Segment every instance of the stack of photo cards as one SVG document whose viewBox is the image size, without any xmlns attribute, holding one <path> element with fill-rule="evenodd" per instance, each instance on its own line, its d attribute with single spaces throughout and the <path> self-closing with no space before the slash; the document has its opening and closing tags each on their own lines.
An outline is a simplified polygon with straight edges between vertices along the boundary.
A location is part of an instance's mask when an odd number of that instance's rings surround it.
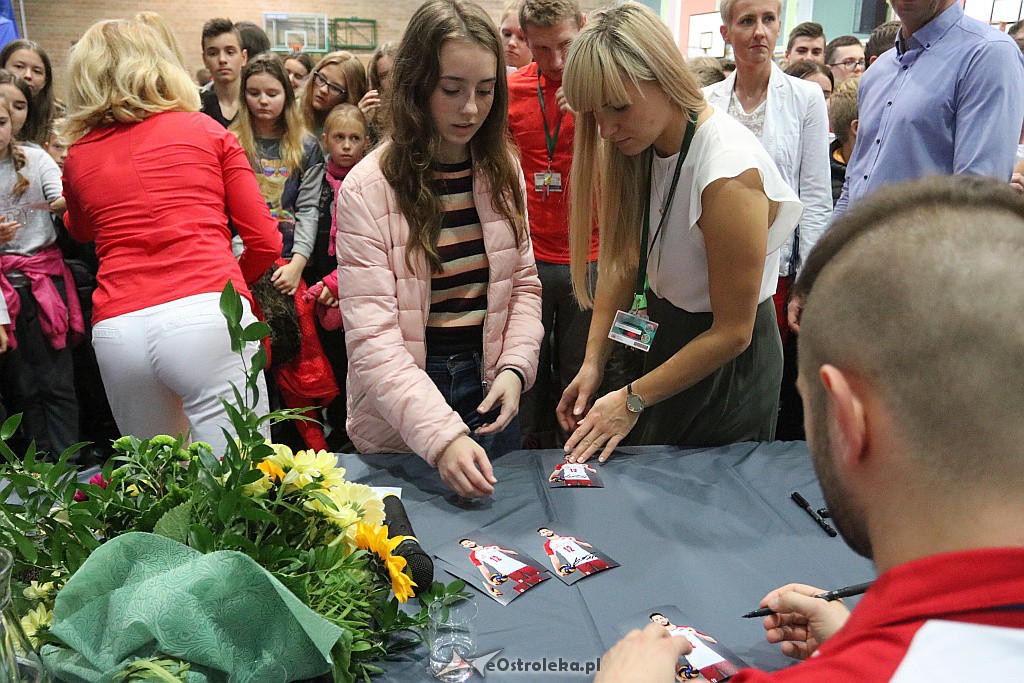
<svg viewBox="0 0 1024 683">
<path fill-rule="evenodd" d="M 473 532 L 461 539 L 445 545 L 436 552 L 436 556 L 447 564 L 446 571 L 463 580 L 469 585 L 480 590 L 501 604 L 506 605 L 531 588 L 551 578 L 550 573 L 525 552 L 509 544 L 499 543 L 482 533 Z"/>
<path fill-rule="evenodd" d="M 596 457 L 585 463 L 570 463 L 557 454 L 543 456 L 544 471 L 548 472 L 548 488 L 603 488 L 604 484 L 596 464 Z"/>
<path fill-rule="evenodd" d="M 627 622 L 626 626 L 621 630 L 623 635 L 635 628 L 643 628 L 652 622 L 659 624 L 667 630 L 672 637 L 685 637 L 692 647 L 691 653 L 680 658 L 676 676 L 676 681 L 706 681 L 710 683 L 722 683 L 747 666 L 741 659 L 712 636 L 691 626 L 680 610 L 673 605 L 663 605 L 637 614 Z"/>
<path fill-rule="evenodd" d="M 617 562 L 580 536 L 559 523 L 551 523 L 521 535 L 513 534 L 519 543 L 498 542 L 484 531 L 475 531 L 458 540 L 442 546 L 435 554 L 444 569 L 504 605 L 551 577 L 552 573 L 567 585 L 572 585 L 581 579 L 620 566 Z M 550 566 L 550 570 L 534 558 L 545 558 Z"/>
<path fill-rule="evenodd" d="M 571 585 L 585 577 L 619 566 L 617 562 L 590 543 L 561 524 L 553 523 L 538 528 L 532 545 L 528 545 L 531 551 L 535 549 L 544 553 L 551 565 L 556 576 L 565 584 Z"/>
</svg>

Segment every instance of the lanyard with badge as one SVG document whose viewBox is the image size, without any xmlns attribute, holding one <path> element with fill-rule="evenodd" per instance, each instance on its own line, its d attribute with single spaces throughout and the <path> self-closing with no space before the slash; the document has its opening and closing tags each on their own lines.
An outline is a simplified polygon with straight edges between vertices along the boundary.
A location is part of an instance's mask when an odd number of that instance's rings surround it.
<svg viewBox="0 0 1024 683">
<path fill-rule="evenodd" d="M 544 200 L 548 197 L 549 192 L 562 192 L 562 173 L 552 172 L 552 165 L 562 122 L 562 115 L 559 111 L 558 120 L 553 135 L 551 134 L 546 113 L 546 105 L 540 79 L 540 70 L 538 70 L 537 88 L 545 135 L 548 164 L 546 171 L 534 173 L 535 191 L 543 193 Z"/>
<path fill-rule="evenodd" d="M 661 217 L 649 245 L 650 231 L 650 196 L 653 179 L 653 151 L 648 174 L 647 193 L 644 209 L 640 247 L 640 262 L 638 267 L 634 298 L 629 312 L 621 310 L 617 311 L 608 336 L 613 340 L 644 352 L 649 351 L 659 324 L 652 321 L 647 316 L 647 298 L 646 293 L 648 285 L 647 265 L 651 254 L 671 211 L 683 164 L 690 148 L 696 129 L 697 113 L 689 114 L 686 130 L 677 159 L 668 193 L 662 206 Z"/>
</svg>

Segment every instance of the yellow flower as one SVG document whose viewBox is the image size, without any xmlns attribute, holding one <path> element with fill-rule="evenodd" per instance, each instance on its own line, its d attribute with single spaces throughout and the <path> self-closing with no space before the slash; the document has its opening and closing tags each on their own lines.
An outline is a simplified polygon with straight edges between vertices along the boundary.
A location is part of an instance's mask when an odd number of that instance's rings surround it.
<svg viewBox="0 0 1024 683">
<path fill-rule="evenodd" d="M 20 621 L 23 630 L 33 648 L 38 648 L 40 645 L 39 633 L 47 631 L 52 624 L 53 616 L 53 612 L 47 609 L 41 602 L 34 610 L 30 610 Z"/>
<path fill-rule="evenodd" d="M 379 496 L 368 486 L 351 482 L 345 482 L 330 489 L 329 496 L 340 506 L 344 505 L 354 510 L 358 516 L 360 522 L 373 526 L 382 525 L 385 519 L 383 503 Z"/>
<path fill-rule="evenodd" d="M 282 481 L 285 475 L 284 471 L 274 463 L 268 459 L 266 459 L 258 464 L 257 468 L 265 474 L 269 478 L 274 481 L 278 482 Z"/>
<path fill-rule="evenodd" d="M 395 597 L 402 603 L 406 602 L 413 594 L 412 588 L 416 586 L 409 575 L 405 573 L 406 561 L 404 557 L 391 555 L 394 550 L 405 538 L 404 536 L 388 537 L 388 526 L 376 526 L 360 523 L 357 527 L 355 536 L 357 547 L 377 555 L 383 562 L 387 570 Z"/>
<path fill-rule="evenodd" d="M 339 504 L 331 497 L 329 492 L 325 492 L 325 495 L 335 503 L 337 509 L 326 504 L 319 499 L 314 497 L 310 498 L 303 503 L 303 508 L 317 513 L 329 523 L 337 527 L 342 533 L 358 521 L 357 513 L 349 507 Z"/>
<path fill-rule="evenodd" d="M 54 590 L 54 584 L 52 581 L 41 584 L 37 581 L 31 581 L 30 585 L 23 590 L 23 594 L 27 599 L 40 601 L 48 598 Z"/>
<path fill-rule="evenodd" d="M 275 465 L 280 469 L 286 472 L 294 467 L 294 456 L 291 450 L 288 446 L 281 444 L 274 444 L 269 444 L 274 451 L 274 455 L 266 457 L 265 461 L 269 461 Z"/>
<path fill-rule="evenodd" d="M 315 452 L 308 450 L 295 454 L 290 468 L 282 466 L 286 473 L 282 483 L 295 489 L 301 489 L 311 483 L 320 482 L 326 488 L 344 482 L 345 469 L 336 466 L 337 460 L 335 455 L 326 451 Z M 275 464 L 281 464 L 274 460 Z"/>
</svg>

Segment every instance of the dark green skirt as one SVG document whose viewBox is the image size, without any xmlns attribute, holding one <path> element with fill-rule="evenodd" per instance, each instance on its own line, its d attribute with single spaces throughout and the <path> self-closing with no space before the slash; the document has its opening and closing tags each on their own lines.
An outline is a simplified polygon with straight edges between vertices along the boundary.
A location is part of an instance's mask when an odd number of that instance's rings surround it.
<svg viewBox="0 0 1024 683">
<path fill-rule="evenodd" d="M 629 441 L 636 445 L 672 445 L 687 448 L 713 447 L 744 441 L 769 441 L 774 439 L 783 367 L 783 354 L 773 301 L 769 298 L 758 306 L 750 345 L 744 352 L 693 386 L 644 411 Z M 711 327 L 714 314 L 688 312 L 648 292 L 648 314 L 659 326 L 651 349 L 645 356 L 644 374 L 661 365 L 688 343 Z"/>
</svg>

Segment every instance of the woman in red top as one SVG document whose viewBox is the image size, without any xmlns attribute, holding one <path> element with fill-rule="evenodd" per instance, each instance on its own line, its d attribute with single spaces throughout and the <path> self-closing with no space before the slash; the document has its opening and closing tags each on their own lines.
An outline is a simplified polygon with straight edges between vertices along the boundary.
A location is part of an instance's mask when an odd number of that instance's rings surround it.
<svg viewBox="0 0 1024 683">
<path fill-rule="evenodd" d="M 114 416 L 121 432 L 142 438 L 190 431 L 193 439 L 209 442 L 219 454 L 226 443 L 220 429 L 229 425 L 219 398 L 230 398 L 232 383 L 242 388 L 245 378 L 241 357 L 231 352 L 226 324 L 219 310 L 219 294 L 229 280 L 243 296 L 244 324 L 252 321 L 248 288 L 274 261 L 281 251 L 281 238 L 258 187 L 253 171 L 235 137 L 200 112 L 198 95 L 188 75 L 150 27 L 131 19 L 96 22 L 73 48 L 69 65 L 68 136 L 74 142 L 65 161 L 64 174 L 70 233 L 81 241 L 95 240 L 100 265 L 94 297 L 93 343 Z M 246 247 L 238 261 L 231 254 L 229 219 Z M 246 353 L 253 354 L 258 345 L 251 344 Z M 261 386 L 261 403 L 267 391 Z"/>
</svg>

